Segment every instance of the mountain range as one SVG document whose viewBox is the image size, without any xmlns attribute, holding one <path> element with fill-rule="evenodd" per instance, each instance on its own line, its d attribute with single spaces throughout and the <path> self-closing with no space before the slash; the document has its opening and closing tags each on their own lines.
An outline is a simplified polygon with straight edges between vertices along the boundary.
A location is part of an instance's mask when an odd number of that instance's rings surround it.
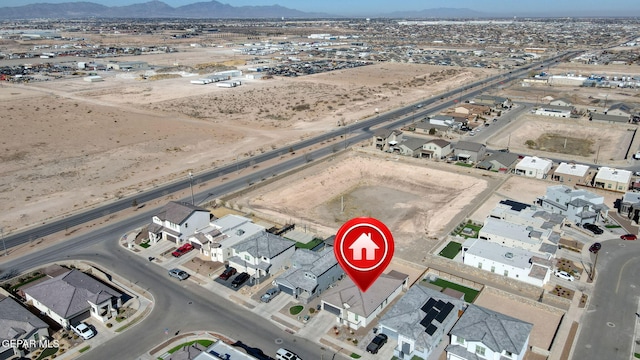
<svg viewBox="0 0 640 360">
<path fill-rule="evenodd" d="M 0 7 L 0 20 L 34 19 L 41 18 L 73 19 L 84 18 L 176 18 L 247 19 L 300 18 L 338 18 L 342 16 L 330 14 L 305 12 L 276 5 L 266 6 L 233 6 L 215 1 L 199 2 L 177 7 L 172 7 L 160 0 L 153 0 L 148 2 L 124 6 L 107 6 L 90 2 L 42 3 L 11 7 Z M 468 18 L 487 17 L 487 14 L 467 9 L 439 8 L 437 9 L 429 9 L 416 12 L 399 12 L 379 15 L 376 17 L 395 18 Z"/>
</svg>

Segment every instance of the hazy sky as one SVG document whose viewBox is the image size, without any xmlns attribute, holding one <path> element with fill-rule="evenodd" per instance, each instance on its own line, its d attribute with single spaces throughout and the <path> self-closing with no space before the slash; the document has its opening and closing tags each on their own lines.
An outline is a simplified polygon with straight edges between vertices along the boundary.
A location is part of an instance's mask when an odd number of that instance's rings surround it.
<svg viewBox="0 0 640 360">
<path fill-rule="evenodd" d="M 406 0 L 399 1 L 377 0 L 358 1 L 354 0 L 332 0 L 312 1 L 290 0 L 220 0 L 220 2 L 234 6 L 257 5 L 277 5 L 308 12 L 322 12 L 340 15 L 375 14 L 396 11 L 413 11 L 440 7 L 457 8 L 466 8 L 483 12 L 500 14 L 515 13 L 551 13 L 555 11 L 562 12 L 564 17 L 574 9 L 582 12 L 597 13 L 601 11 L 607 15 L 615 14 L 631 16 L 640 16 L 640 0 L 612 0 L 608 1 L 580 0 L 541 0 L 533 1 L 511 0 Z M 1 0 L 0 6 L 17 6 L 35 3 L 50 3 L 73 2 L 79 0 Z M 146 2 L 151 0 L 84 0 L 111 6 L 126 5 Z M 197 2 L 205 2 L 205 0 L 161 0 L 169 5 L 174 7 Z"/>
</svg>

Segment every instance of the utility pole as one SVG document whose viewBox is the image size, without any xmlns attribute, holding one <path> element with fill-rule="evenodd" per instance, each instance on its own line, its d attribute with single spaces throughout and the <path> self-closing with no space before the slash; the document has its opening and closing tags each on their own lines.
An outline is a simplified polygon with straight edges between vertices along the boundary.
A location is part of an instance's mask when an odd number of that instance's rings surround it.
<svg viewBox="0 0 640 360">
<path fill-rule="evenodd" d="M 193 189 L 193 176 L 191 171 L 189 171 L 189 177 L 190 183 L 191 195 L 192 205 L 195 205 Z"/>
</svg>

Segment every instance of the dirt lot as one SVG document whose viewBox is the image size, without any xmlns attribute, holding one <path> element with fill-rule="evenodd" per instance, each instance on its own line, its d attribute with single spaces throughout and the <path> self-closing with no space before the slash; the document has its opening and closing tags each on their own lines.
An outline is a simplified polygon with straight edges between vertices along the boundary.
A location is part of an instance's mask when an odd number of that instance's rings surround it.
<svg viewBox="0 0 640 360">
<path fill-rule="evenodd" d="M 446 225 L 488 187 L 488 180 L 454 172 L 455 166 L 449 171 L 432 168 L 424 161 L 419 165 L 357 153 L 350 153 L 305 170 L 281 181 L 266 186 L 234 200 L 243 206 L 243 211 L 255 212 L 282 223 L 292 222 L 309 224 L 326 236 L 332 235 L 348 219 L 359 216 L 372 216 L 384 222 L 394 234 L 396 252 L 402 259 L 413 260 L 416 249 L 425 247 L 419 243 L 439 236 Z"/>
<path fill-rule="evenodd" d="M 202 75 L 180 72 L 177 78 L 155 81 L 141 80 L 141 72 L 103 72 L 104 82 L 88 83 L 81 78 L 16 85 L 4 84 L 0 87 L 0 104 L 3 109 L 0 131 L 5 135 L 2 140 L 3 155 L 0 170 L 0 219 L 5 233 L 110 200 L 131 194 L 149 187 L 232 161 L 275 147 L 279 147 L 335 127 L 338 121 L 348 123 L 404 104 L 426 98 L 487 75 L 492 70 L 470 69 L 404 64 L 377 64 L 371 66 L 295 78 L 277 78 L 270 80 L 244 80 L 241 87 L 230 89 L 189 84 L 190 80 Z M 228 48 L 191 48 L 186 45 L 177 53 L 115 59 L 119 61 L 141 60 L 160 65 L 193 65 L 206 62 L 243 59 Z"/>
</svg>

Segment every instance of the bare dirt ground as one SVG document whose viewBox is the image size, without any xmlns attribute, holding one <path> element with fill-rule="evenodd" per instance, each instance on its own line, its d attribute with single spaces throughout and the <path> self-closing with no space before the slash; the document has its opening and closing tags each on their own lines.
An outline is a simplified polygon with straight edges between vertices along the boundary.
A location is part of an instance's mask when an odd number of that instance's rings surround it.
<svg viewBox="0 0 640 360">
<path fill-rule="evenodd" d="M 105 82 L 89 83 L 81 78 L 16 85 L 4 84 L 0 87 L 0 105 L 3 109 L 1 126 L 3 151 L 0 171 L 0 223 L 5 233 L 142 190 L 167 181 L 242 158 L 273 147 L 279 147 L 335 127 L 338 121 L 349 123 L 373 114 L 376 108 L 382 111 L 423 99 L 486 76 L 491 70 L 386 63 L 353 69 L 293 78 L 278 78 L 260 81 L 243 80 L 244 86 L 232 89 L 222 89 L 213 85 L 201 86 L 188 83 L 198 74 L 183 73 L 177 78 L 156 81 L 140 80 L 141 73 L 103 72 Z M 187 46 L 178 53 L 114 59 L 119 61 L 138 60 L 165 65 L 177 63 L 191 65 L 199 63 L 241 59 L 228 48 L 191 48 Z"/>
<path fill-rule="evenodd" d="M 393 232 L 396 252 L 403 259 L 413 259 L 416 249 L 424 248 L 421 243 L 440 235 L 445 226 L 464 208 L 471 203 L 488 185 L 487 181 L 473 176 L 436 169 L 425 163 L 419 165 L 406 163 L 359 153 L 351 153 L 304 170 L 297 174 L 244 195 L 234 200 L 243 207 L 243 211 L 253 212 L 281 223 L 290 222 L 310 224 L 319 232 L 327 236 L 332 235 L 348 219 L 360 216 L 372 216 L 384 222 Z"/>
</svg>

